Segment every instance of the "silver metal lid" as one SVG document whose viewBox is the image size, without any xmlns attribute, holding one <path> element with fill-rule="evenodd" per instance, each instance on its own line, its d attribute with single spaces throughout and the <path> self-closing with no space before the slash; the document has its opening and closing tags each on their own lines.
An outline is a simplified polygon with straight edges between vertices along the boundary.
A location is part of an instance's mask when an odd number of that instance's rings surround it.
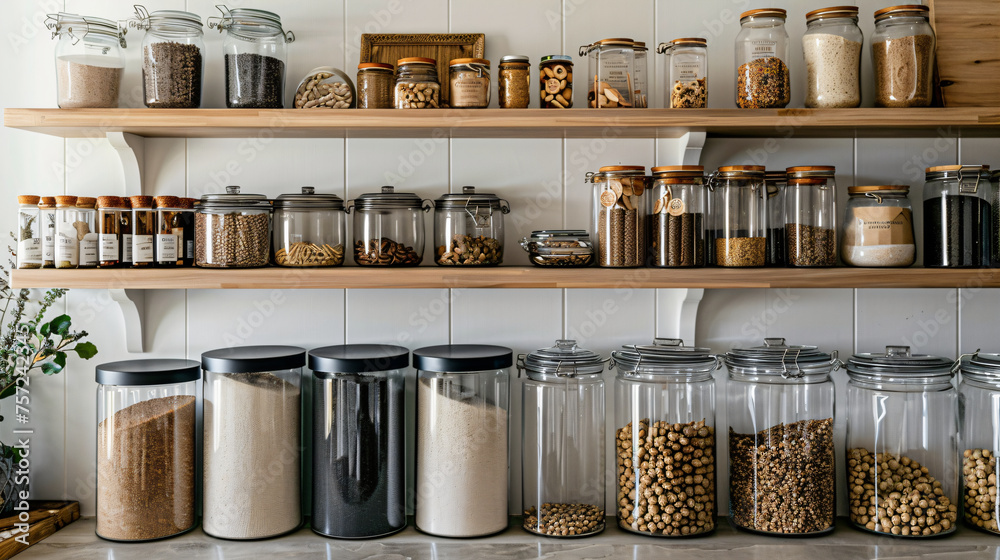
<svg viewBox="0 0 1000 560">
<path fill-rule="evenodd" d="M 203 26 L 202 19 L 196 14 L 191 12 L 174 10 L 161 10 L 150 12 L 142 5 L 134 5 L 135 11 L 134 17 L 123 22 L 128 28 L 148 30 L 153 27 L 164 29 L 176 28 L 200 30 Z"/>
<path fill-rule="evenodd" d="M 906 384 L 911 382 L 948 381 L 952 377 L 954 361 L 944 357 L 922 354 L 911 354 L 909 346 L 887 346 L 884 353 L 863 353 L 854 355 L 847 361 L 847 371 L 852 378 L 871 381 Z"/>
<path fill-rule="evenodd" d="M 73 39 L 74 43 L 90 35 L 94 35 L 117 40 L 122 48 L 126 48 L 125 31 L 119 28 L 119 24 L 107 19 L 62 12 L 54 14 L 48 14 L 45 21 L 45 26 L 52 31 L 52 39 L 65 34 Z"/>
<path fill-rule="evenodd" d="M 427 210 L 433 207 L 433 202 L 429 200 L 422 200 L 419 196 L 414 193 L 396 193 L 393 186 L 383 186 L 380 192 L 376 193 L 366 193 L 353 200 L 353 204 L 356 209 L 398 209 L 403 208 L 422 209 Z"/>
<path fill-rule="evenodd" d="M 572 56 L 568 55 L 548 55 L 541 57 L 540 62 L 544 63 L 552 61 L 553 62 L 557 61 L 560 62 L 567 62 L 572 63 Z"/>
<path fill-rule="evenodd" d="M 259 33 L 280 33 L 288 43 L 294 42 L 295 36 L 292 31 L 285 32 L 282 27 L 280 16 L 272 12 L 257 9 L 243 8 L 230 9 L 224 5 L 216 5 L 217 9 L 222 13 L 221 17 L 208 17 L 209 28 L 217 28 L 220 32 L 225 29 L 233 30 L 234 28 L 253 30 Z"/>
<path fill-rule="evenodd" d="M 200 209 L 213 208 L 221 208 L 253 206 L 271 206 L 268 200 L 264 195 L 256 194 L 248 194 L 240 193 L 240 186 L 226 186 L 226 193 L 205 194 L 201 198 L 201 202 Z"/>
<path fill-rule="evenodd" d="M 507 63 L 529 63 L 530 61 L 529 57 L 524 55 L 506 55 L 500 58 L 500 64 Z"/>
<path fill-rule="evenodd" d="M 964 378 L 966 377 L 980 381 L 995 383 L 1000 382 L 1000 354 L 981 353 L 977 350 L 974 354 L 961 356 L 957 366 Z"/>
<path fill-rule="evenodd" d="M 510 209 L 508 202 L 491 193 L 477 193 L 474 186 L 464 186 L 461 193 L 447 193 L 439 197 L 435 202 L 435 208 L 446 210 L 487 207 L 493 210 L 500 210 L 504 213 L 509 213 Z"/>
<path fill-rule="evenodd" d="M 712 355 L 710 349 L 701 347 L 686 347 L 680 339 L 655 338 L 652 345 L 626 345 L 620 350 L 612 352 L 610 368 L 618 368 L 620 373 L 628 376 L 657 375 L 674 375 L 689 376 L 709 373 L 721 367 L 722 361 L 716 356 Z"/>
<path fill-rule="evenodd" d="M 338 196 L 334 194 L 325 194 L 315 193 L 314 187 L 306 186 L 301 188 L 301 193 L 295 193 L 283 194 L 277 197 L 273 202 L 274 208 L 303 209 L 321 209 L 344 210 L 344 201 Z"/>
<path fill-rule="evenodd" d="M 527 355 L 519 355 L 517 362 L 519 370 L 523 370 L 530 379 L 541 381 L 554 381 L 560 378 L 589 378 L 600 377 L 604 370 L 607 359 L 591 351 L 579 348 L 575 340 L 557 340 L 554 346 L 537 350 Z"/>
<path fill-rule="evenodd" d="M 725 362 L 732 372 L 765 375 L 779 375 L 784 378 L 795 378 L 810 375 L 825 375 L 843 365 L 837 358 L 837 352 L 827 353 L 819 351 L 816 346 L 788 345 L 784 338 L 764 338 L 764 345 L 745 348 L 734 348 L 725 355 Z"/>
</svg>

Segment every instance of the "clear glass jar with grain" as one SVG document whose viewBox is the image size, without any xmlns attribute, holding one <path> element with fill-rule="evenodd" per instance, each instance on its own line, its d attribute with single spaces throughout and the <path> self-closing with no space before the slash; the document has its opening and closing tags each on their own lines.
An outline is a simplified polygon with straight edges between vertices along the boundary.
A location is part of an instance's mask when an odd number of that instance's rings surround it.
<svg viewBox="0 0 1000 560">
<path fill-rule="evenodd" d="M 651 168 L 654 180 L 651 190 L 652 207 L 649 222 L 650 265 L 660 267 L 696 267 L 705 265 L 705 206 L 706 190 L 704 184 L 704 168 L 700 166 L 663 166 Z"/>
<path fill-rule="evenodd" d="M 767 204 L 764 166 L 723 166 L 709 178 L 709 186 L 712 216 L 710 220 L 713 224 L 707 235 L 707 241 L 714 245 L 715 265 L 726 267 L 761 267 L 766 265 L 768 223 Z"/>
<path fill-rule="evenodd" d="M 527 108 L 530 103 L 530 64 L 528 56 L 514 55 L 509 55 L 501 58 L 498 73 L 498 101 L 500 108 Z"/>
<path fill-rule="evenodd" d="M 48 14 L 45 24 L 58 40 L 55 50 L 58 102 L 59 108 L 117 108 L 125 65 L 125 32 L 114 22 L 106 19 L 66 13 Z"/>
<path fill-rule="evenodd" d="M 858 25 L 858 8 L 854 6 L 840 6 L 815 10 L 806 14 L 807 28 L 802 40 L 806 69 L 806 85 L 805 106 L 809 108 L 834 108 L 859 107 L 861 102 L 860 69 L 863 35 Z"/>
<path fill-rule="evenodd" d="M 835 166 L 801 166 L 786 168 L 787 182 L 785 195 L 784 224 L 786 239 L 786 253 L 787 265 L 795 267 L 831 267 L 837 264 L 837 222 Z"/>
<path fill-rule="evenodd" d="M 790 101 L 790 77 L 788 63 L 788 34 L 785 28 L 785 23 L 787 15 L 785 9 L 768 8 L 751 10 L 741 14 L 740 21 L 741 28 L 736 40 L 736 63 L 738 64 L 736 86 L 736 107 L 747 109 L 774 108 L 784 108 Z"/>
<path fill-rule="evenodd" d="M 393 108 L 394 67 L 390 64 L 378 63 L 362 63 L 358 65 L 357 82 L 358 97 L 357 108 L 362 109 L 370 109 Z"/>
<path fill-rule="evenodd" d="M 929 7 L 921 5 L 902 5 L 882 9 L 875 12 L 875 31 L 872 37 L 872 56 L 875 81 L 875 106 L 880 107 L 923 107 L 931 105 L 933 98 L 933 72 L 935 60 L 936 37 L 929 21 Z"/>
</svg>

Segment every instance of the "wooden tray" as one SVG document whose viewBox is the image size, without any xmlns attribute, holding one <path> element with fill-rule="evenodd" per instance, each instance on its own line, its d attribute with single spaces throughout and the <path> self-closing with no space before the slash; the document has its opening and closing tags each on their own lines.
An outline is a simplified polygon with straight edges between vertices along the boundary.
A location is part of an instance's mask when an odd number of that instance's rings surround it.
<svg viewBox="0 0 1000 560">
<path fill-rule="evenodd" d="M 931 16 L 937 38 L 937 72 L 941 98 L 945 106 L 995 106 L 1000 98 L 1000 2 L 993 0 L 931 0 Z"/>
<path fill-rule="evenodd" d="M 79 502 L 74 502 L 29 500 L 28 517 L 28 539 L 23 539 L 23 533 L 18 531 L 19 515 L 0 519 L 0 533 L 5 533 L 11 535 L 0 539 L 0 558 L 9 558 L 46 538 L 65 526 L 80 518 Z M 17 537 L 28 541 L 27 545 L 18 541 Z"/>
<path fill-rule="evenodd" d="M 376 62 L 395 65 L 398 59 L 409 57 L 423 57 L 436 59 L 439 80 L 441 85 L 441 99 L 444 104 L 449 104 L 449 61 L 458 58 L 483 58 L 485 53 L 485 34 L 479 33 L 469 34 L 363 34 L 361 40 L 360 63 Z"/>
</svg>

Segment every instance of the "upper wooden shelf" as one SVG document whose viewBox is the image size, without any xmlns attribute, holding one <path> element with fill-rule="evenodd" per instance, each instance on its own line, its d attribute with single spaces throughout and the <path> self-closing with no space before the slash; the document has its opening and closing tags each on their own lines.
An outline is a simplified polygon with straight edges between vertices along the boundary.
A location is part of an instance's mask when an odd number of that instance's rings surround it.
<svg viewBox="0 0 1000 560">
<path fill-rule="evenodd" d="M 291 138 L 334 137 L 470 137 L 475 138 L 532 137 L 565 138 L 610 137 L 673 138 L 688 132 L 707 132 L 716 136 L 785 137 L 886 137 L 924 135 L 1000 136 L 1000 107 L 978 108 L 934 108 L 888 109 L 883 108 L 742 110 L 736 109 L 573 109 L 569 110 L 539 109 L 346 110 L 164 109 L 4 109 L 4 126 L 62 137 L 103 137 L 108 132 L 126 132 L 147 137 L 230 138 L 261 136 Z"/>
<path fill-rule="evenodd" d="M 12 287 L 17 288 L 143 289 L 343 289 L 474 288 L 828 288 L 961 288 L 1000 287 L 1000 269 L 932 269 L 918 268 L 896 269 L 832 268 L 826 269 L 757 268 L 753 269 L 706 268 L 694 269 L 641 269 L 502 267 L 473 269 L 429 266 L 410 268 L 375 268 L 350 266 L 324 269 L 294 269 L 273 267 L 258 269 L 234 270 L 192 268 L 140 270 L 135 269 L 75 270 L 40 269 L 12 271 Z"/>
</svg>

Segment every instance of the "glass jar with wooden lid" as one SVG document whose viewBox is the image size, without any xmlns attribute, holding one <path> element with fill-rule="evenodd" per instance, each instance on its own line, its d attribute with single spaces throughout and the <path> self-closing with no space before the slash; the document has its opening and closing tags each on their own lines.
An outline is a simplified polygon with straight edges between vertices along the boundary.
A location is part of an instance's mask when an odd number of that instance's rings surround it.
<svg viewBox="0 0 1000 560">
<path fill-rule="evenodd" d="M 765 172 L 764 166 L 749 165 L 745 166 L 723 166 L 710 176 L 708 187 L 710 191 L 713 229 L 707 235 L 709 242 L 714 244 L 715 265 L 726 267 L 761 267 L 766 265 L 766 245 L 768 224 Z"/>
<path fill-rule="evenodd" d="M 649 222 L 650 265 L 660 267 L 695 267 L 705 265 L 705 201 L 704 166 L 681 166 L 652 167 L 653 183 L 651 190 L 651 214 Z"/>
<path fill-rule="evenodd" d="M 649 92 L 648 87 L 648 49 L 645 42 L 639 41 L 633 42 L 634 54 L 634 68 L 633 87 L 634 107 L 639 108 L 647 108 Z"/>
<path fill-rule="evenodd" d="M 861 104 L 860 67 L 863 35 L 858 25 L 858 8 L 854 6 L 837 6 L 810 11 L 806 15 L 807 29 L 802 39 L 803 49 L 806 65 L 806 83 L 805 106 L 809 108 L 832 108 L 857 107 Z"/>
<path fill-rule="evenodd" d="M 357 82 L 357 109 L 368 109 L 393 108 L 394 67 L 390 64 L 376 63 L 362 63 L 358 65 Z"/>
<path fill-rule="evenodd" d="M 646 237 L 645 222 L 648 213 L 645 194 L 650 183 L 650 177 L 646 176 L 644 166 L 617 165 L 601 167 L 597 173 L 589 172 L 586 181 L 593 184 L 592 211 L 592 227 L 597 236 L 598 265 L 602 267 L 637 267 L 643 265 L 646 255 Z"/>
<path fill-rule="evenodd" d="M 911 203 L 908 197 L 909 185 L 873 185 L 869 186 L 853 186 L 848 188 L 849 197 L 842 227 L 841 256 L 846 265 L 861 267 L 906 267 L 914 264 L 916 256 Z"/>
<path fill-rule="evenodd" d="M 96 268 L 98 264 L 98 236 L 95 223 L 96 215 L 95 205 L 97 199 L 93 197 L 78 197 L 76 205 L 80 222 L 77 226 L 78 236 L 80 245 L 79 268 Z"/>
<path fill-rule="evenodd" d="M 875 84 L 875 105 L 879 107 L 923 107 L 931 105 L 933 98 L 933 75 L 935 59 L 936 37 L 929 21 L 929 7 L 921 5 L 899 5 L 875 11 L 875 31 L 872 37 L 872 55 Z"/>
<path fill-rule="evenodd" d="M 785 218 L 786 254 L 788 266 L 797 267 L 824 267 L 835 266 L 837 261 L 837 238 L 835 225 L 837 220 L 836 199 L 835 166 L 799 166 L 786 168 L 787 184 L 785 191 Z"/>
<path fill-rule="evenodd" d="M 476 58 L 460 58 L 449 61 L 449 91 L 451 107 L 462 108 L 484 108 L 489 105 L 491 92 L 490 79 L 490 62 L 484 59 Z"/>
<path fill-rule="evenodd" d="M 707 108 L 707 77 L 708 65 L 707 40 L 702 38 L 679 38 L 660 44 L 656 52 L 667 55 L 666 70 L 667 77 L 666 86 L 666 107 L 671 108 Z"/>
<path fill-rule="evenodd" d="M 785 9 L 767 8 L 745 11 L 740 17 L 741 28 L 736 40 L 736 61 L 737 65 L 736 96 L 737 107 L 745 109 L 782 108 L 790 102 L 790 79 L 788 63 L 788 34 L 785 28 L 786 13 Z"/>
<path fill-rule="evenodd" d="M 396 67 L 394 97 L 394 104 L 396 109 L 427 109 L 440 107 L 440 86 L 435 59 L 420 57 L 408 57 L 397 60 Z"/>
<path fill-rule="evenodd" d="M 579 55 L 588 57 L 589 67 L 587 88 L 588 92 L 587 99 L 589 108 L 629 108 L 634 106 L 635 55 L 635 42 L 629 38 L 610 38 L 601 40 L 589 45 L 580 46 Z"/>
</svg>

